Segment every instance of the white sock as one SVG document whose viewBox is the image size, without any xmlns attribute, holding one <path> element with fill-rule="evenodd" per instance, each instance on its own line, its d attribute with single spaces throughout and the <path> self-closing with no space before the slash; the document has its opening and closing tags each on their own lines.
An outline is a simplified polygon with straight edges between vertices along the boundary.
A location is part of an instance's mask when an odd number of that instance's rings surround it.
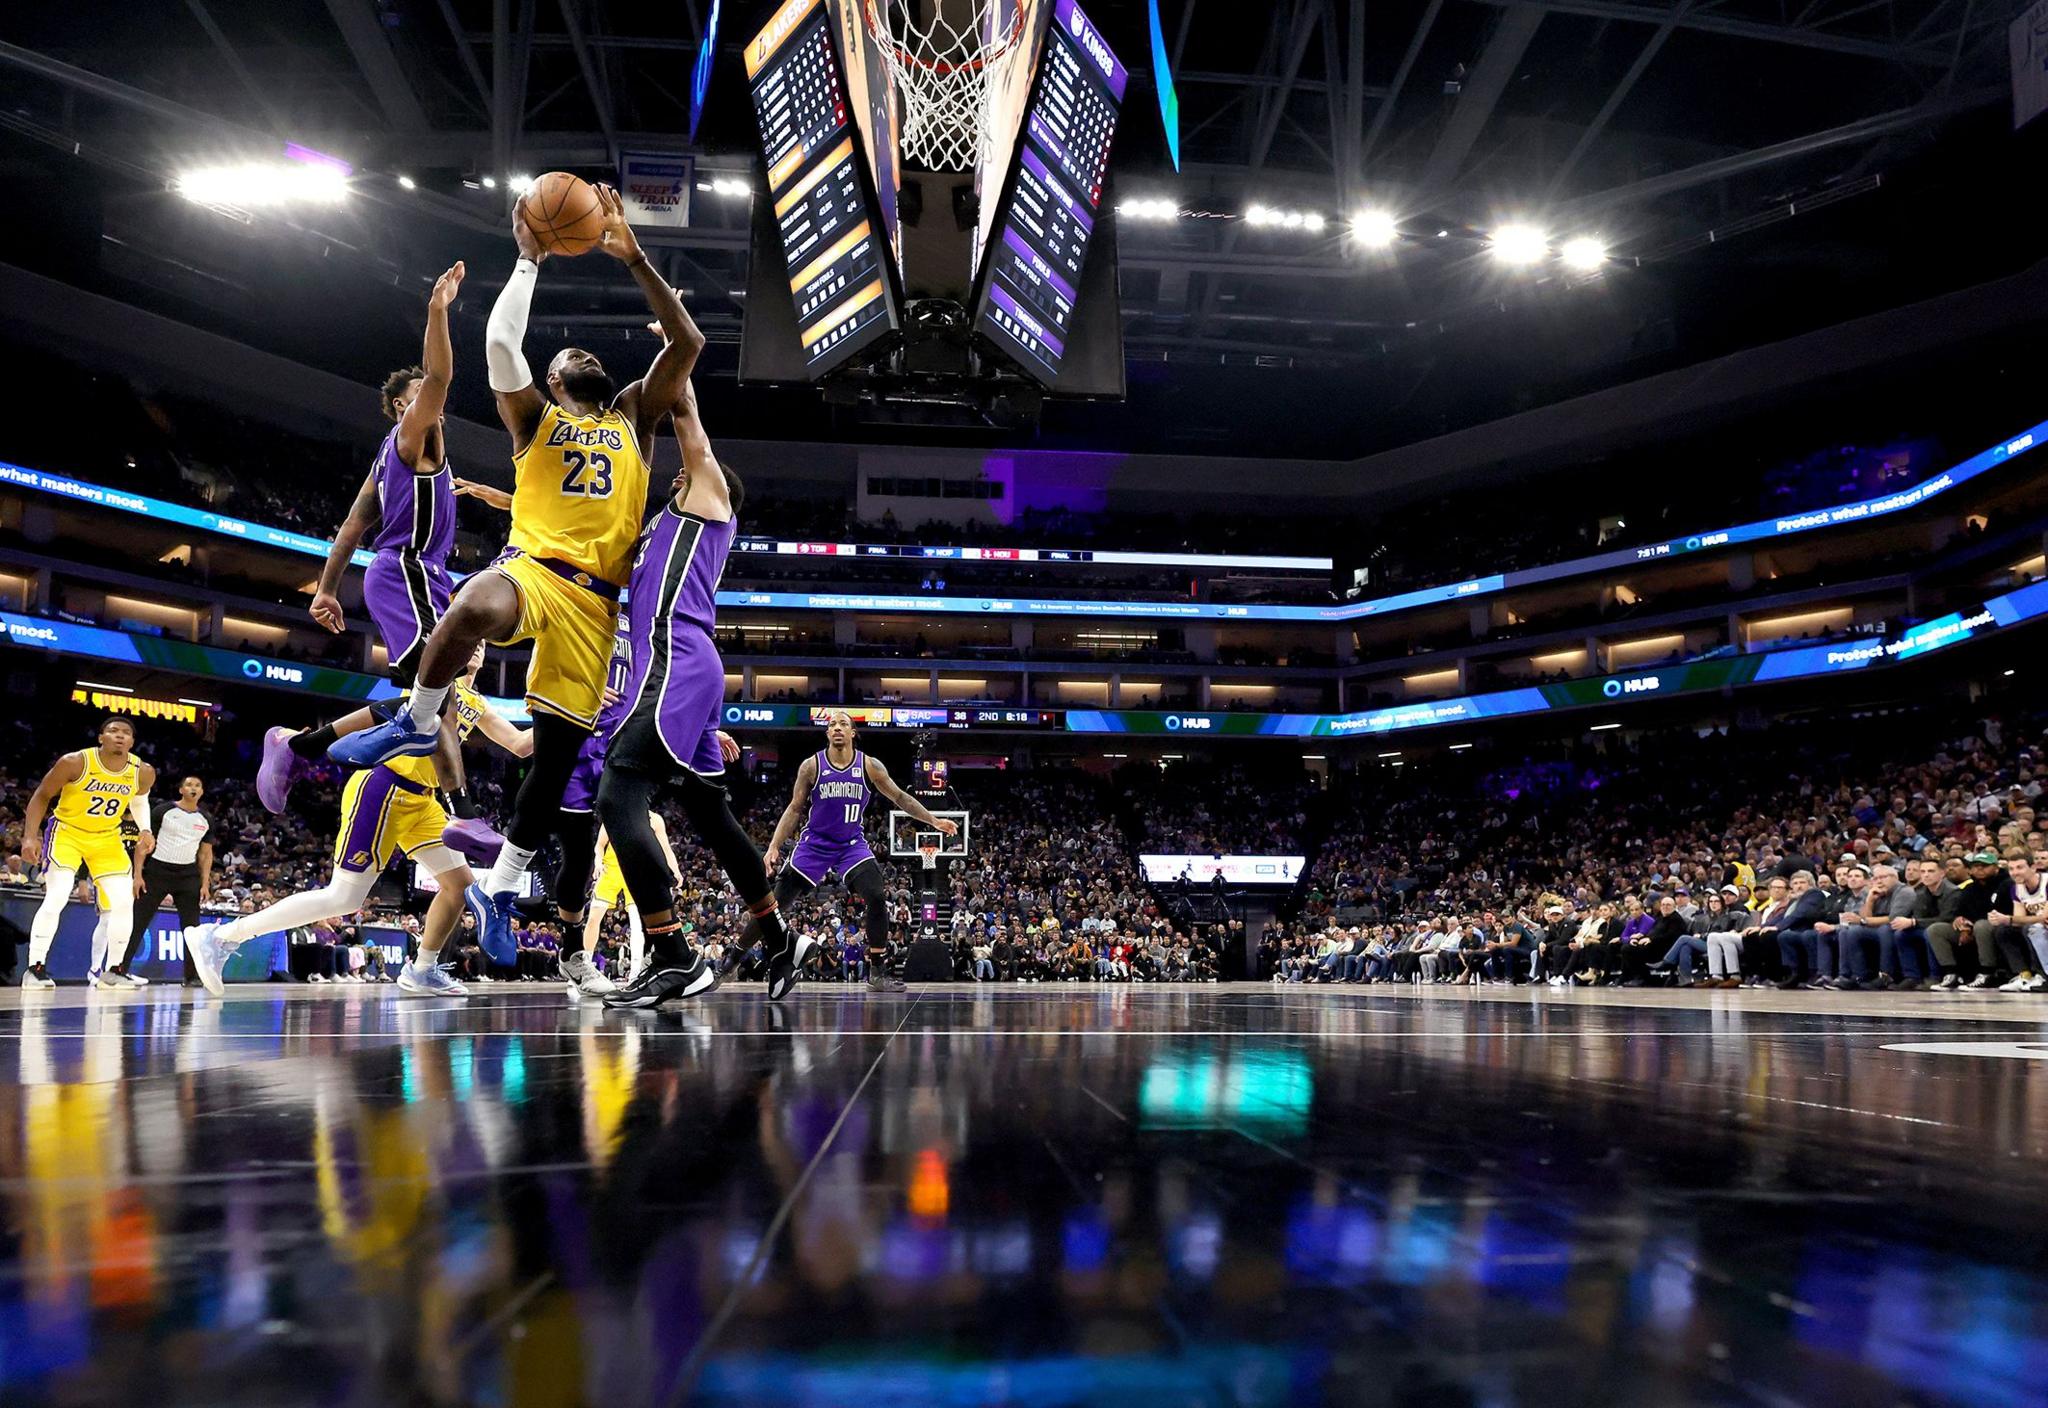
<svg viewBox="0 0 2048 1408">
<path fill-rule="evenodd" d="M 413 729 L 420 732 L 432 732 L 437 730 L 439 718 L 449 691 L 449 686 L 431 687 L 416 683 L 411 692 L 408 711 Z"/>
<path fill-rule="evenodd" d="M 628 973 L 638 973 L 644 965 L 645 960 L 646 942 L 644 929 L 636 907 L 629 907 L 628 916 L 630 939 L 631 966 Z"/>
<path fill-rule="evenodd" d="M 518 890 L 521 879 L 529 869 L 536 851 L 517 847 L 508 840 L 501 849 L 492 869 L 482 884 L 485 893 L 493 895 Z"/>
<path fill-rule="evenodd" d="M 108 916 L 102 911 L 97 921 L 91 938 L 91 958 L 88 972 L 100 972 L 108 955 L 109 935 Z"/>
</svg>

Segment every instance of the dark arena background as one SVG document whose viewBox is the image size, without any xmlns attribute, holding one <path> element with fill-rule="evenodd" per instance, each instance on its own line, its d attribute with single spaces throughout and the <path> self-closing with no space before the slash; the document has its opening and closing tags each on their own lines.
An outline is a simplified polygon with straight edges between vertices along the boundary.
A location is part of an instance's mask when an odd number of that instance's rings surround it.
<svg viewBox="0 0 2048 1408">
<path fill-rule="evenodd" d="M 2047 0 L 161 0 L 0 7 L 0 675 L 0 1403 L 27 1405 L 1282 1405 L 2007 1408 L 2048 1403 L 2048 461 Z"/>
</svg>

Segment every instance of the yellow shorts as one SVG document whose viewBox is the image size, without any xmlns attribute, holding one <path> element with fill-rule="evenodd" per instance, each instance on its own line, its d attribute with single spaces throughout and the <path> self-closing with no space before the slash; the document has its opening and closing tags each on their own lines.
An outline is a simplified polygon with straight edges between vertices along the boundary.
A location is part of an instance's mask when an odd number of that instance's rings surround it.
<svg viewBox="0 0 2048 1408">
<path fill-rule="evenodd" d="M 357 872 L 381 873 L 395 857 L 439 845 L 449 818 L 434 793 L 381 766 L 353 773 L 344 789 L 340 832 L 336 841 L 335 862 L 337 868 Z"/>
<path fill-rule="evenodd" d="M 96 883 L 108 878 L 132 874 L 132 859 L 118 832 L 95 833 L 81 831 L 58 820 L 53 824 L 51 837 L 46 849 L 45 863 L 50 866 L 87 871 Z"/>
<path fill-rule="evenodd" d="M 628 901 L 628 894 L 621 869 L 615 862 L 601 866 L 595 882 L 593 901 L 616 909 Z"/>
<path fill-rule="evenodd" d="M 526 639 L 534 642 L 525 695 L 529 708 L 554 713 L 586 728 L 594 726 L 606 682 L 616 621 L 616 607 L 597 592 L 575 586 L 529 558 L 513 554 L 491 567 L 513 584 L 520 598 L 520 620 L 514 633 L 491 644 L 502 646 Z"/>
</svg>

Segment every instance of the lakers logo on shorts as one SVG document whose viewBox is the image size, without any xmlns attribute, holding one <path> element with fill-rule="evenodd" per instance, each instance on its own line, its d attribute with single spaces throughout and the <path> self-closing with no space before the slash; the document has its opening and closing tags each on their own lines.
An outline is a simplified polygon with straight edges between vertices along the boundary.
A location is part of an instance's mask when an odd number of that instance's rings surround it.
<svg viewBox="0 0 2048 1408">
<path fill-rule="evenodd" d="M 358 849 L 350 855 L 349 865 L 354 868 L 367 867 L 370 859 L 369 851 Z"/>
<path fill-rule="evenodd" d="M 580 587 L 587 588 L 591 586 L 592 580 L 589 574 L 580 571 L 574 574 L 573 579 L 574 583 Z"/>
</svg>

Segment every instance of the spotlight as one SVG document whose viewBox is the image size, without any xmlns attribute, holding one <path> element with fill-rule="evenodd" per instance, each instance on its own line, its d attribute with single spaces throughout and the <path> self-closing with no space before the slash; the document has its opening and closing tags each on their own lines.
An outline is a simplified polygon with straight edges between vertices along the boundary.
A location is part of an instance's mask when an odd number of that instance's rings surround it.
<svg viewBox="0 0 2048 1408">
<path fill-rule="evenodd" d="M 1367 209 L 1356 213 L 1351 224 L 1351 236 L 1356 243 L 1369 248 L 1384 248 L 1392 245 L 1398 236 L 1397 222 L 1391 214 L 1382 210 Z"/>
<path fill-rule="evenodd" d="M 1517 224 L 1508 224 L 1497 228 L 1491 233 L 1490 246 L 1494 257 L 1504 264 L 1522 266 L 1533 264 L 1544 258 L 1548 251 L 1548 238 L 1544 231 L 1532 226 Z"/>
<path fill-rule="evenodd" d="M 409 191 L 416 189 L 416 181 L 408 175 L 399 175 L 397 179 L 398 185 L 403 189 Z"/>
<path fill-rule="evenodd" d="M 507 184 L 510 190 L 516 195 L 523 196 L 533 187 L 534 180 L 530 175 L 516 174 L 508 177 Z"/>
<path fill-rule="evenodd" d="M 1247 209 L 1245 216 L 1248 223 L 1255 226 L 1263 226 L 1275 223 L 1278 217 L 1278 213 L 1260 205 L 1253 205 Z"/>
<path fill-rule="evenodd" d="M 1570 269 L 1582 272 L 1593 272 L 1603 267 L 1608 257 L 1608 250 L 1602 241 L 1595 237 L 1581 236 L 1566 241 L 1559 252 L 1563 261 Z"/>
<path fill-rule="evenodd" d="M 1128 220 L 1165 222 L 1177 219 L 1180 213 L 1178 206 L 1174 201 L 1163 198 L 1133 198 L 1119 203 L 1117 209 L 1120 216 Z"/>
<path fill-rule="evenodd" d="M 1317 212 L 1306 212 L 1302 218 L 1302 227 L 1312 233 L 1320 233 L 1325 229 L 1327 221 L 1325 216 Z"/>
<path fill-rule="evenodd" d="M 1318 212 L 1289 210 L 1254 204 L 1246 209 L 1244 217 L 1250 225 L 1321 232 L 1327 224 L 1327 217 Z"/>
<path fill-rule="evenodd" d="M 730 198 L 746 197 L 751 194 L 751 185 L 746 181 L 735 177 L 719 176 L 712 179 L 711 188 L 714 194 Z"/>
<path fill-rule="evenodd" d="M 246 209 L 294 204 L 339 204 L 349 195 L 347 174 L 334 166 L 293 161 L 261 161 L 229 165 L 194 168 L 178 173 L 172 185 L 179 195 L 198 204 Z"/>
<path fill-rule="evenodd" d="M 487 174 L 481 177 L 481 183 L 485 189 L 495 189 L 498 183 L 494 176 Z"/>
</svg>

